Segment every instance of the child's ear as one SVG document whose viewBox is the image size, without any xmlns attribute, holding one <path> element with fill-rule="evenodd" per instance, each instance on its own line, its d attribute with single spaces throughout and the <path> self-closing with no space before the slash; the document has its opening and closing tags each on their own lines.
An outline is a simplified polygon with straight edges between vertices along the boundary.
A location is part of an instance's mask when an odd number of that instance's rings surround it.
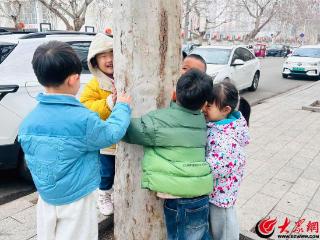
<svg viewBox="0 0 320 240">
<path fill-rule="evenodd" d="M 68 83 L 71 87 L 72 86 L 76 84 L 80 79 L 80 75 L 78 74 L 71 74 L 73 75 L 69 76 Z"/>
<path fill-rule="evenodd" d="M 172 96 L 172 101 L 175 102 L 176 102 L 176 91 L 173 91 Z"/>
<path fill-rule="evenodd" d="M 230 114 L 232 109 L 230 106 L 227 106 L 223 108 L 223 113 L 226 115 Z"/>
</svg>

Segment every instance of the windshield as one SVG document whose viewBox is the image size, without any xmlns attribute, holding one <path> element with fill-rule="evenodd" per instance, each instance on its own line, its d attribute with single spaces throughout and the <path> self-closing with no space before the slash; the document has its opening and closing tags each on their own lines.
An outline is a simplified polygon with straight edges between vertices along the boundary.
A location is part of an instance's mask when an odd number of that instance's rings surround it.
<svg viewBox="0 0 320 240">
<path fill-rule="evenodd" d="M 297 48 L 299 49 L 295 49 L 292 55 L 292 56 L 303 57 L 307 57 L 320 58 L 320 48 Z"/>
<path fill-rule="evenodd" d="M 228 64 L 231 52 L 231 49 L 213 48 L 198 48 L 193 51 L 192 50 L 192 54 L 197 54 L 204 58 L 207 64 L 214 64 L 223 65 Z"/>
</svg>

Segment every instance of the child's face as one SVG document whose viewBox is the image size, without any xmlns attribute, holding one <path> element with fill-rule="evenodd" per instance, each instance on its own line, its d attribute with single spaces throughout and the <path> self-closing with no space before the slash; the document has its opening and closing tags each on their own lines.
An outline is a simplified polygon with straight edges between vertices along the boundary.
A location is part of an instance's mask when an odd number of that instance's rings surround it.
<svg viewBox="0 0 320 240">
<path fill-rule="evenodd" d="M 113 75 L 114 71 L 113 66 L 113 52 L 111 51 L 112 52 L 107 52 L 99 54 L 96 56 L 97 64 L 98 64 L 98 68 L 104 73 L 108 75 Z"/>
<path fill-rule="evenodd" d="M 183 74 L 192 68 L 197 69 L 203 72 L 205 72 L 205 65 L 200 61 L 194 58 L 188 57 L 187 57 L 183 60 L 181 70 L 181 74 Z"/>
<path fill-rule="evenodd" d="M 231 111 L 231 108 L 228 106 L 225 107 L 221 109 L 214 103 L 211 104 L 207 103 L 202 109 L 203 112 L 207 121 L 218 121 L 226 118 Z"/>
</svg>

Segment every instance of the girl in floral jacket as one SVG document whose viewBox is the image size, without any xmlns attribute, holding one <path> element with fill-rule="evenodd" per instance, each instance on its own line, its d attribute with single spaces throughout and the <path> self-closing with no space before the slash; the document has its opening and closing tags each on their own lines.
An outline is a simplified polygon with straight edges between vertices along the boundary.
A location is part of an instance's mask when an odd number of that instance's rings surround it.
<svg viewBox="0 0 320 240">
<path fill-rule="evenodd" d="M 214 240 L 230 240 L 239 239 L 239 227 L 234 206 L 237 199 L 240 183 L 243 177 L 246 158 L 244 148 L 249 142 L 249 136 L 247 123 L 241 112 L 237 111 L 239 100 L 239 92 L 233 84 L 226 82 L 221 82 L 214 85 L 211 99 L 204 110 L 205 115 L 208 121 L 207 126 L 207 137 L 206 160 L 209 164 L 213 173 L 214 188 L 210 196 L 210 225 Z"/>
</svg>

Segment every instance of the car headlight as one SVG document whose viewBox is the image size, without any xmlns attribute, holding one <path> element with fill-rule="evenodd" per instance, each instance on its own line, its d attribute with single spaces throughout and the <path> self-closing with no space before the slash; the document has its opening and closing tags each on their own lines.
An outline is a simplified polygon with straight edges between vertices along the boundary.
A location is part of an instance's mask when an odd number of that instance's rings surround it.
<svg viewBox="0 0 320 240">
<path fill-rule="evenodd" d="M 218 74 L 218 72 L 214 72 L 216 73 L 210 74 L 210 75 L 212 78 L 214 80 Z"/>
</svg>

